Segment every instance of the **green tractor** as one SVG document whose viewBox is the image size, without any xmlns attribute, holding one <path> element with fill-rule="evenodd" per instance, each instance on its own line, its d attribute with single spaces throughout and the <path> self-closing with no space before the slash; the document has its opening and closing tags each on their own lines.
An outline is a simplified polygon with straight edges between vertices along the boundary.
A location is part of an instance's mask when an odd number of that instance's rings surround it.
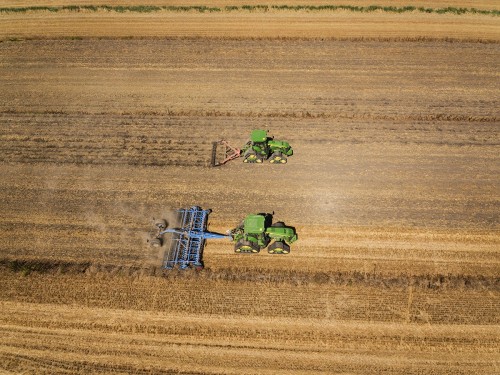
<svg viewBox="0 0 500 375">
<path fill-rule="evenodd" d="M 243 162 L 248 163 L 261 163 L 265 160 L 269 160 L 272 164 L 283 164 L 287 162 L 287 157 L 293 155 L 293 150 L 288 142 L 274 140 L 273 137 L 269 137 L 266 130 L 252 130 L 250 139 L 240 152 L 243 157 Z"/>
<path fill-rule="evenodd" d="M 291 251 L 289 244 L 295 242 L 298 238 L 294 227 L 287 226 L 282 222 L 277 222 L 272 224 L 272 214 L 253 214 L 247 216 L 238 226 L 230 231 L 230 235 L 235 244 L 234 249 L 236 253 L 257 253 L 268 246 L 268 253 L 273 254 L 287 254 Z M 268 244 L 273 241 L 271 245 Z"/>
</svg>

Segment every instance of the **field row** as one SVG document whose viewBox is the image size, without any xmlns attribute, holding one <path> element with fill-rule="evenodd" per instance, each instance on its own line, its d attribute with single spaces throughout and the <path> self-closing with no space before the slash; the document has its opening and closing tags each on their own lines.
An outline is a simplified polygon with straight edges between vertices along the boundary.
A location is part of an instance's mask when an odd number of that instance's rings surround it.
<svg viewBox="0 0 500 375">
<path fill-rule="evenodd" d="M 352 372 L 371 370 L 388 374 L 402 373 L 415 374 L 427 370 L 429 366 L 440 373 L 461 374 L 480 369 L 482 374 L 493 374 L 497 363 L 495 357 L 498 341 L 498 328 L 473 325 L 462 326 L 446 325 L 442 326 L 408 324 L 400 326 L 389 323 L 359 323 L 307 318 L 289 320 L 275 315 L 256 319 L 238 316 L 222 318 L 200 314 L 194 317 L 183 314 L 124 310 L 76 306 L 2 301 L 1 306 L 0 321 L 3 338 L 0 353 L 4 369 L 11 371 L 27 370 L 42 373 L 85 373 L 89 371 L 148 373 L 180 373 L 184 372 L 206 374 L 230 372 L 234 374 L 245 373 L 329 373 L 340 370 Z M 437 362 L 428 352 L 440 352 L 440 358 Z M 372 361 L 375 354 L 378 361 Z"/>
<path fill-rule="evenodd" d="M 241 117 L 249 120 L 270 121 L 274 118 L 305 120 L 309 119 L 377 121 L 434 121 L 497 122 L 500 117 L 496 100 L 496 62 L 500 57 L 495 44 L 426 42 L 412 43 L 383 43 L 384 49 L 376 42 L 224 40 L 169 39 L 165 40 L 34 41 L 0 43 L 4 90 L 0 94 L 0 113 L 33 113 L 34 117 L 45 114 L 115 114 L 206 117 L 212 125 L 222 117 Z M 28 47 L 30 54 L 22 53 Z"/>
<path fill-rule="evenodd" d="M 294 285 L 287 283 L 211 280 L 207 278 L 174 277 L 160 278 L 156 277 L 115 275 L 101 272 L 87 275 L 41 274 L 33 273 L 26 275 L 4 271 L 0 277 L 5 286 L 0 295 L 2 301 L 44 304 L 80 305 L 90 308 L 130 309 L 183 314 L 187 316 L 211 315 L 223 317 L 274 317 L 290 322 L 296 319 L 326 319 L 332 322 L 345 321 L 429 324 L 478 325 L 495 325 L 499 323 L 498 311 L 499 305 L 498 285 L 483 290 L 466 288 L 434 289 L 409 286 L 383 287 L 359 283 L 348 285 L 316 284 Z"/>
<path fill-rule="evenodd" d="M 482 148 L 485 156 L 494 154 L 494 149 L 498 145 L 496 124 L 475 124 L 464 122 L 437 121 L 420 123 L 383 121 L 368 123 L 362 121 L 322 119 L 259 118 L 243 120 L 238 116 L 203 117 L 144 115 L 37 114 L 0 113 L 0 122 L 7 125 L 0 130 L 0 146 L 3 151 L 0 160 L 11 163 L 104 164 L 118 164 L 148 166 L 178 165 L 208 167 L 213 142 L 225 137 L 236 147 L 243 146 L 252 127 L 272 127 L 278 129 L 287 128 L 283 137 L 307 154 L 321 149 L 320 154 L 329 149 L 350 145 L 362 145 L 369 146 L 380 144 L 398 146 L 434 148 L 437 152 L 443 146 L 452 147 L 458 150 L 464 147 Z M 310 157 L 303 160 L 309 163 L 313 162 Z"/>
<path fill-rule="evenodd" d="M 80 276 L 84 274 L 102 278 L 111 276 L 130 277 L 134 278 L 162 276 L 174 282 L 197 282 L 248 283 L 264 285 L 274 288 L 285 289 L 289 286 L 297 287 L 322 286 L 361 288 L 378 288 L 382 290 L 410 290 L 441 292 L 450 291 L 454 292 L 458 290 L 470 293 L 474 291 L 498 291 L 500 281 L 496 275 L 444 275 L 434 274 L 408 275 L 400 274 L 388 275 L 381 272 L 370 273 L 368 269 L 361 271 L 351 271 L 308 269 L 301 268 L 293 262 L 284 262 L 279 266 L 274 262 L 270 262 L 264 267 L 259 268 L 255 267 L 251 268 L 247 265 L 240 266 L 234 265 L 224 267 L 222 262 L 212 267 L 207 267 L 201 272 L 192 269 L 184 270 L 167 271 L 155 265 L 146 266 L 138 264 L 126 265 L 114 263 L 101 263 L 89 260 L 52 260 L 45 258 L 36 258 L 32 257 L 0 258 L 0 268 L 5 272 L 11 272 L 26 276 L 33 274 L 52 275 Z"/>
<path fill-rule="evenodd" d="M 500 28 L 497 16 L 473 14 L 465 14 L 459 15 L 415 12 L 402 14 L 381 12 L 366 13 L 345 11 L 333 12 L 218 12 L 206 13 L 176 12 L 139 13 L 131 12 L 117 13 L 101 12 L 45 12 L 11 13 L 1 13 L 2 25 L 0 32 L 0 40 L 10 40 L 48 38 L 54 39 L 65 38 L 103 38 L 163 37 L 268 38 L 329 38 L 352 39 L 366 38 L 371 39 L 409 40 L 427 38 L 442 40 L 486 41 L 497 43 L 500 39 Z"/>
</svg>

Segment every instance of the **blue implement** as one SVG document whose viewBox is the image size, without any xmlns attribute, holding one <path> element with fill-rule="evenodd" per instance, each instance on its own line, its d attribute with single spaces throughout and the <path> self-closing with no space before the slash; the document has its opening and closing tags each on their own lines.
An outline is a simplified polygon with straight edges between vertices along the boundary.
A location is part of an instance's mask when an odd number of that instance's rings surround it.
<svg viewBox="0 0 500 375">
<path fill-rule="evenodd" d="M 159 232 L 158 237 L 169 233 L 173 234 L 172 243 L 170 249 L 164 253 L 163 268 L 168 269 L 173 269 L 177 264 L 179 269 L 183 270 L 191 266 L 197 269 L 203 268 L 203 264 L 202 257 L 206 239 L 218 239 L 227 238 L 231 239 L 231 235 L 225 235 L 216 233 L 208 232 L 207 227 L 208 216 L 212 210 L 204 210 L 197 206 L 178 210 L 180 221 L 180 227 L 176 228 L 170 228 Z"/>
</svg>

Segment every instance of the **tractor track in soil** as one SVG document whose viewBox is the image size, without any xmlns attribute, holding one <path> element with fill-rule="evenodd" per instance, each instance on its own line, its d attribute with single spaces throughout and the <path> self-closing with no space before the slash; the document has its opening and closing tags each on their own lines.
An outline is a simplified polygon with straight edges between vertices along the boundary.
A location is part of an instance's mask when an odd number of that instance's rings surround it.
<svg viewBox="0 0 500 375">
<path fill-rule="evenodd" d="M 32 273 L 60 275 L 85 274 L 92 275 L 101 274 L 139 277 L 160 276 L 168 279 L 225 281 L 251 283 L 302 285 L 323 285 L 327 284 L 337 286 L 365 286 L 386 289 L 404 289 L 410 287 L 422 289 L 441 290 L 457 289 L 462 290 L 500 291 L 500 278 L 492 276 L 488 277 L 480 275 L 418 275 L 414 276 L 406 275 L 392 276 L 364 273 L 355 271 L 347 272 L 307 272 L 295 270 L 282 271 L 277 274 L 256 269 L 230 268 L 220 268 L 213 270 L 207 267 L 201 273 L 193 270 L 181 271 L 165 271 L 156 267 L 124 266 L 118 266 L 114 264 L 102 264 L 86 262 L 55 261 L 39 259 L 34 260 L 2 258 L 0 262 L 0 271 L 18 273 L 27 276 Z"/>
</svg>

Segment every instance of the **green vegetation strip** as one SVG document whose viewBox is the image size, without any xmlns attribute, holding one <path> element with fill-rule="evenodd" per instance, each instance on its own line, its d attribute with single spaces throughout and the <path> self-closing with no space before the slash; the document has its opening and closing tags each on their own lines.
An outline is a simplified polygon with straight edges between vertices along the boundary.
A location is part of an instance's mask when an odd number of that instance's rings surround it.
<svg viewBox="0 0 500 375">
<path fill-rule="evenodd" d="M 342 10 L 366 13 L 378 11 L 393 13 L 400 13 L 413 12 L 462 15 L 463 14 L 474 14 L 491 15 L 496 16 L 500 15 L 500 10 L 486 10 L 471 8 L 457 8 L 453 7 L 441 8 L 430 8 L 410 6 L 399 7 L 389 6 L 380 6 L 376 5 L 366 6 L 336 5 L 259 5 L 251 5 L 216 7 L 204 6 L 151 6 L 149 5 L 135 6 L 83 5 L 70 5 L 66 6 L 57 6 L 53 7 L 49 6 L 13 7 L 0 7 L 0 13 L 22 13 L 36 11 L 47 11 L 51 12 L 68 11 L 80 12 L 87 11 L 95 12 L 100 11 L 119 12 L 117 13 L 134 12 L 147 13 L 163 11 L 178 12 L 195 12 L 202 13 L 242 11 L 247 11 L 251 12 L 255 11 L 266 12 L 271 10 L 286 11 L 333 11 Z"/>
</svg>

